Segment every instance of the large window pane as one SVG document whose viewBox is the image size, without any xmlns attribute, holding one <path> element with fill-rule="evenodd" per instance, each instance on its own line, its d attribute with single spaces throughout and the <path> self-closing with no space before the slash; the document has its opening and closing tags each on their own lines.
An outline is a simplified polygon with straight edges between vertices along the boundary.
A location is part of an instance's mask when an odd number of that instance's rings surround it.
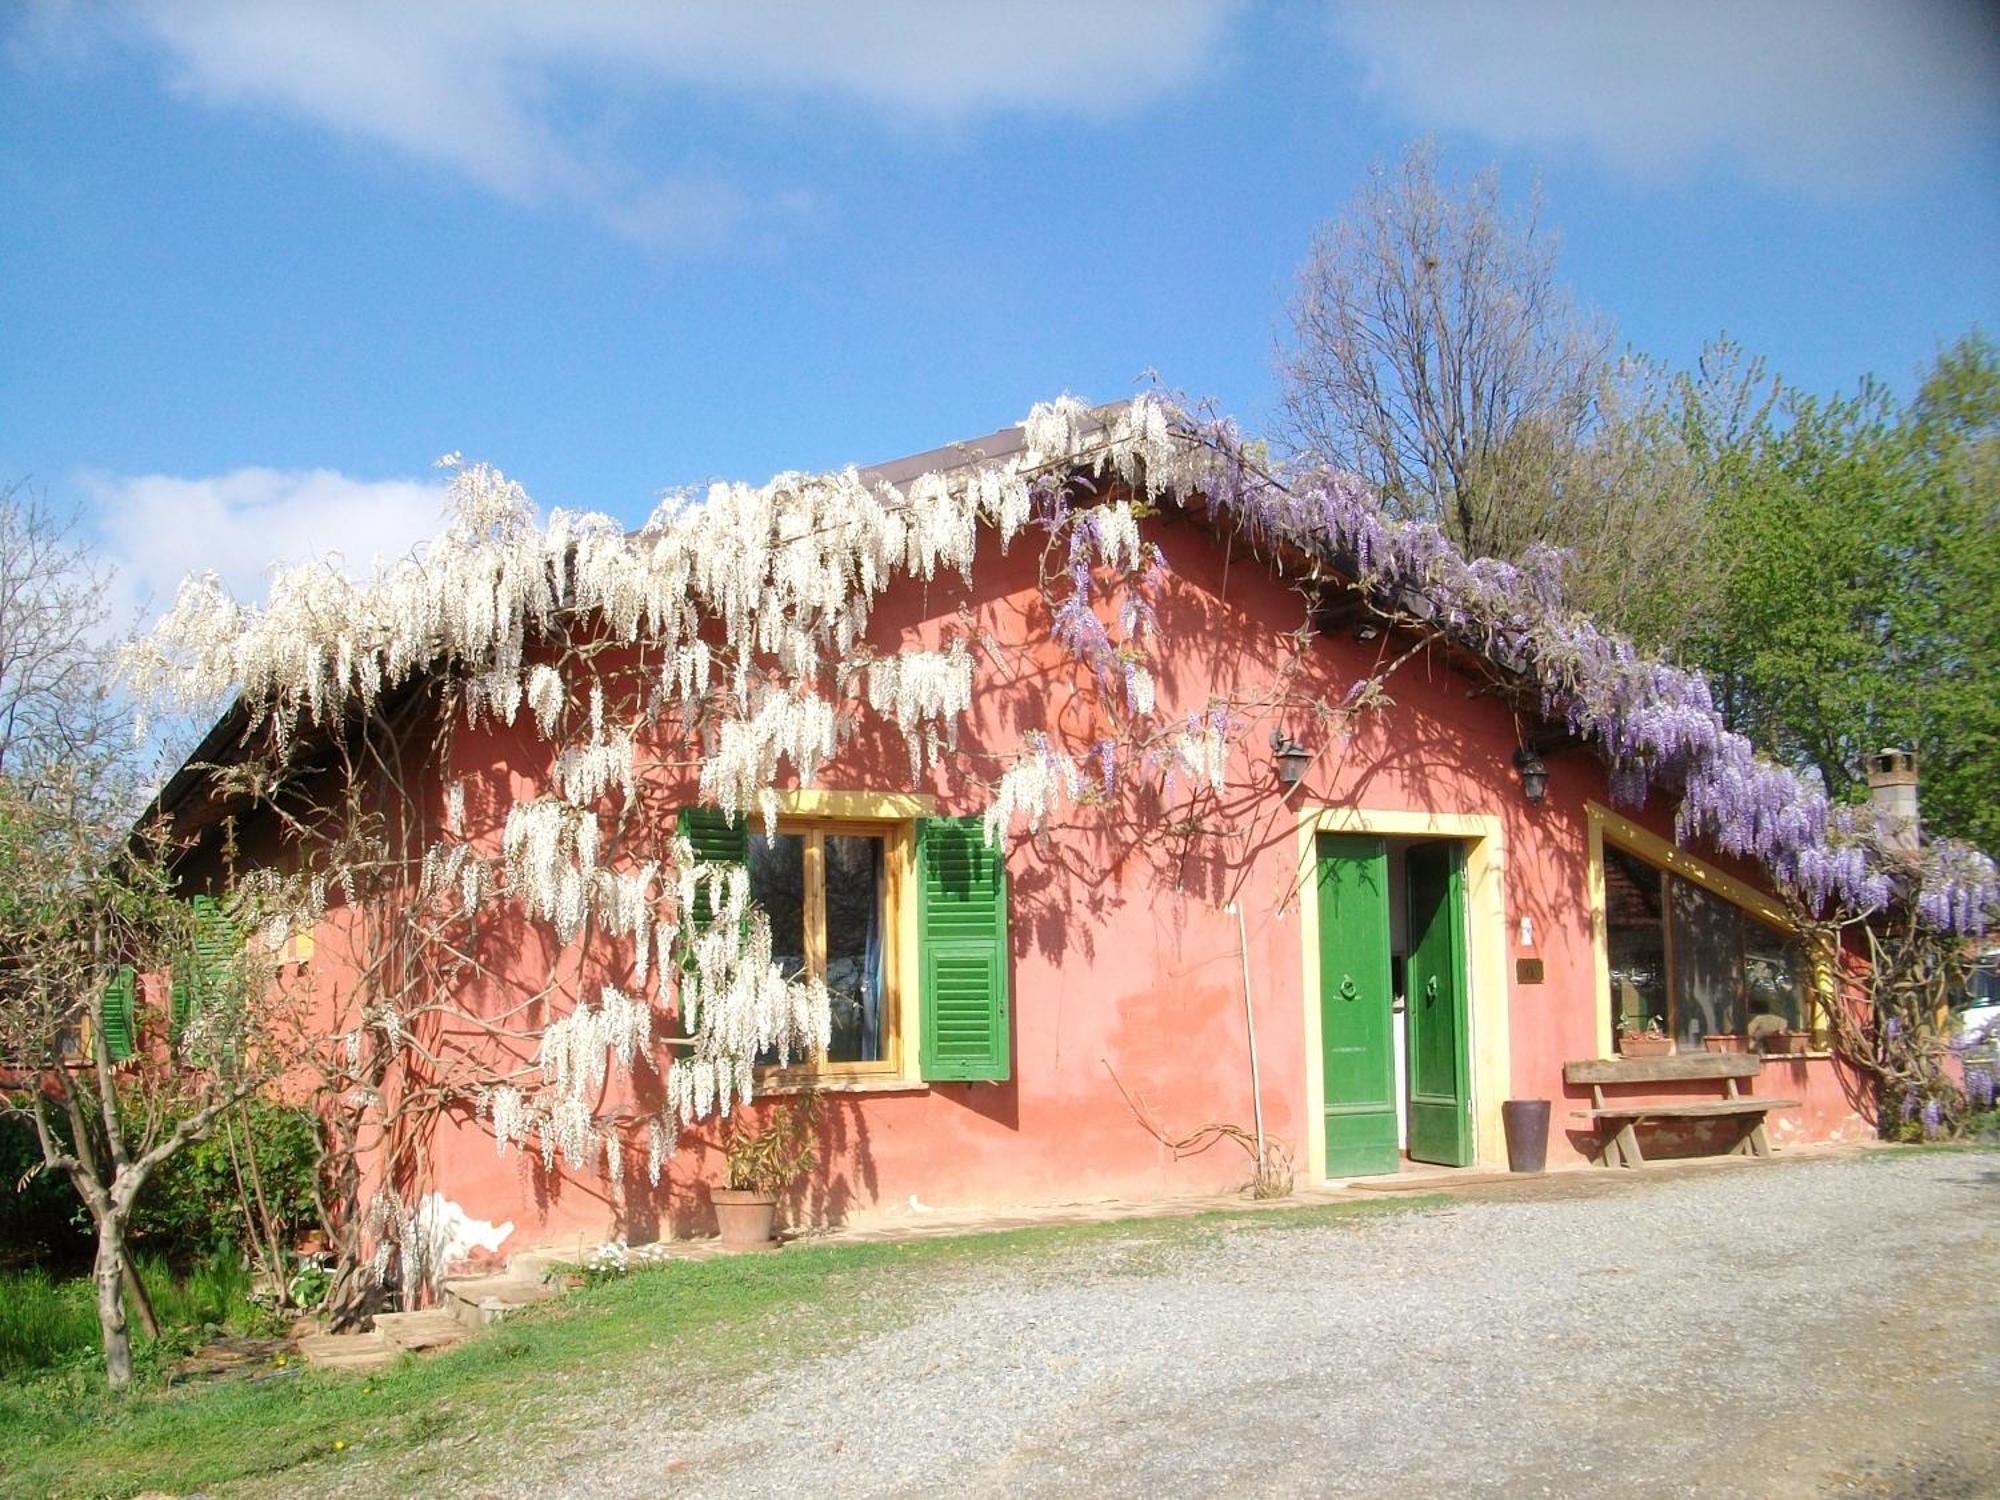
<svg viewBox="0 0 2000 1500">
<path fill-rule="evenodd" d="M 1668 1011 L 1662 874 L 1622 849 L 1605 845 L 1605 876 L 1613 1032 L 1644 1030 L 1656 1020 L 1664 1031 L 1668 1023 Z"/>
<path fill-rule="evenodd" d="M 774 959 L 789 978 L 806 971 L 808 960 L 805 932 L 805 835 L 781 833 L 769 841 L 757 830 L 750 838 L 749 871 L 752 897 L 768 916 L 772 934 Z"/>
<path fill-rule="evenodd" d="M 1745 1024 L 1743 930 L 1746 920 L 1734 905 L 1685 880 L 1669 878 L 1672 895 L 1672 940 L 1676 1038 L 1682 1048 L 1699 1049 L 1704 1034 L 1743 1032 Z"/>
<path fill-rule="evenodd" d="M 1756 1039 L 1777 1030 L 1806 1030 L 1803 1001 L 1806 977 L 1803 953 L 1796 940 L 1747 917 L 1743 923 L 1746 1001 L 1749 1016 L 1747 1030 Z"/>
<path fill-rule="evenodd" d="M 873 1062 L 885 1059 L 888 1040 L 883 1022 L 885 839 L 876 836 L 828 834 L 824 839 L 826 935 L 826 981 L 831 997 L 832 1032 L 827 1057 L 831 1062 Z"/>
</svg>

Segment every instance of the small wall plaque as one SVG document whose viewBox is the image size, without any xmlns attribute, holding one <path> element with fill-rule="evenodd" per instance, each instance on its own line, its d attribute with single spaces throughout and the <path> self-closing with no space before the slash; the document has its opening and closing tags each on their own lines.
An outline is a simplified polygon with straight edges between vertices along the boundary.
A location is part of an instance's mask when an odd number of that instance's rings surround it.
<svg viewBox="0 0 2000 1500">
<path fill-rule="evenodd" d="M 1539 958 L 1517 958 L 1516 963 L 1516 982 L 1522 985 L 1541 985 L 1544 981 L 1544 961 Z"/>
</svg>

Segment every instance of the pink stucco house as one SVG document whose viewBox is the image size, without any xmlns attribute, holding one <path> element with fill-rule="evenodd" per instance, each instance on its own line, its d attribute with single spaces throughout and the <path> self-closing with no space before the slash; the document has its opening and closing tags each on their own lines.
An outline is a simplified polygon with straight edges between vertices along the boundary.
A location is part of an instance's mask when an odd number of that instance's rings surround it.
<svg viewBox="0 0 2000 1500">
<path fill-rule="evenodd" d="M 1408 1170 L 1505 1168 L 1504 1100 L 1551 1100 L 1550 1166 L 1584 1168 L 1604 1149 L 1588 1082 L 1566 1080 L 1566 1064 L 1619 1058 L 1619 1032 L 1655 1023 L 1681 1057 L 1708 1057 L 1708 1037 L 1813 1032 L 1815 976 L 1764 867 L 1675 836 L 1675 788 L 1621 804 L 1600 748 L 1547 708 L 1541 682 L 1507 650 L 1458 632 L 1406 590 L 1388 605 L 1350 561 L 1247 530 L 1223 504 L 1190 494 L 1150 506 L 1141 523 L 1168 563 L 1154 581 L 1156 720 L 1172 725 L 1229 705 L 1251 725 L 1199 798 L 1169 775 L 1095 799 L 997 851 L 977 831 L 988 794 L 912 765 L 901 742 L 863 730 L 805 785 L 781 789 L 776 839 L 703 807 L 691 769 L 658 773 L 646 816 L 677 821 L 710 859 L 744 861 L 782 961 L 825 977 L 836 1001 L 827 1055 L 762 1078 L 760 1098 L 815 1084 L 827 1102 L 824 1151 L 798 1211 L 831 1221 L 1112 1197 L 1152 1198 L 1227 1190 L 1250 1175 L 1242 1152 L 1175 1153 L 1134 1111 L 1174 1134 L 1219 1122 L 1262 1131 L 1291 1154 L 1302 1184 Z M 870 640 L 935 646 L 954 633 L 988 641 L 954 754 L 970 761 L 1037 731 L 1062 744 L 1105 684 L 1058 639 L 1041 548 L 983 537 L 972 577 L 897 582 L 873 609 Z M 496 1150 L 490 1116 L 463 1100 L 428 1125 L 419 1184 L 471 1220 L 507 1227 L 498 1250 L 705 1232 L 718 1155 L 693 1142 L 653 1185 L 636 1149 L 611 1171 Z M 1774 1146 L 1868 1137 L 1867 1101 L 1833 1058 L 1806 1041 L 1796 1053 L 1749 1056 L 1749 1092 L 1793 1102 L 1764 1121 Z M 498 841 L 498 808 L 550 774 L 546 749 L 521 727 L 486 721 L 425 772 L 435 805 L 456 785 L 468 824 Z M 297 946 L 298 981 L 331 1007 L 356 975 L 338 910 Z M 1004 461 L 1024 439 L 1013 429 L 871 471 L 894 484 Z M 1647 1154 L 1729 1149 L 1755 1118 L 1643 1122 Z M 467 984 L 472 1008 L 504 1013 L 527 984 L 499 965 Z M 192 769 L 163 799 L 188 827 L 222 825 Z M 1638 1080 L 1623 1099 L 1720 1099 L 1718 1080 Z M 249 818 L 234 836 L 281 859 L 283 838 Z M 1394 663 L 1381 704 L 1355 709 L 1354 689 Z M 207 753 L 228 757 L 226 721 Z"/>
</svg>

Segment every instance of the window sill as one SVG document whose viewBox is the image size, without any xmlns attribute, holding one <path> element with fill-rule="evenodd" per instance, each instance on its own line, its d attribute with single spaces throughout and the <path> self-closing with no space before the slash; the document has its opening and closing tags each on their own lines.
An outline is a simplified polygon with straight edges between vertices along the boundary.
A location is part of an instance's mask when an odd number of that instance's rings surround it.
<svg viewBox="0 0 2000 1500">
<path fill-rule="evenodd" d="M 890 1075 L 835 1075 L 814 1078 L 795 1075 L 754 1084 L 754 1097 L 800 1095 L 814 1091 L 825 1094 L 918 1094 L 931 1092 L 931 1085 L 927 1082 Z"/>
<path fill-rule="evenodd" d="M 1803 1053 L 1710 1053 L 1704 1050 L 1689 1050 L 1629 1059 L 1625 1055 L 1615 1051 L 1597 1060 L 1615 1062 L 1633 1061 L 1640 1062 L 1664 1061 L 1674 1058 L 1718 1056 L 1729 1057 L 1752 1056 L 1760 1057 L 1766 1063 L 1828 1060 L 1836 1056 L 1829 1050 L 1814 1050 Z"/>
</svg>

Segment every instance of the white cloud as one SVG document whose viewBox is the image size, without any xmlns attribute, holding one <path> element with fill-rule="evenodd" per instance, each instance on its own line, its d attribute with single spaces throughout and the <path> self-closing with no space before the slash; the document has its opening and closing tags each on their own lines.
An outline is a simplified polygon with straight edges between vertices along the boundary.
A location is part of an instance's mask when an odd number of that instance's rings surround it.
<svg viewBox="0 0 2000 1500">
<path fill-rule="evenodd" d="M 868 110 L 950 123 L 999 111 L 1030 110 L 1099 117 L 1134 107 L 1176 86 L 1210 61 L 1236 0 L 986 0 L 976 5 L 917 0 L 422 0 L 131 0 L 124 34 L 166 54 L 170 88 L 209 105 L 271 108 L 351 137 L 381 142 L 520 201 L 579 204 L 622 232 L 646 239 L 710 239 L 751 206 L 702 174 L 650 176 L 603 144 L 608 106 L 663 89 L 698 90 L 755 103 L 776 96 L 821 96 L 852 101 Z M 63 0 L 40 0 L 39 45 L 60 47 L 86 19 Z"/>
<path fill-rule="evenodd" d="M 109 610 L 113 624 L 124 624 L 135 611 L 153 615 L 170 605 L 184 577 L 213 569 L 239 601 L 261 601 L 272 564 L 332 558 L 356 576 L 365 576 L 375 561 L 399 558 L 439 528 L 445 481 L 424 479 L 359 480 L 327 469 L 287 470 L 246 466 L 217 476 L 188 478 L 154 474 L 129 477 L 82 476 L 107 557 L 118 569 Z"/>
<path fill-rule="evenodd" d="M 1469 0 L 1413 5 L 1360 0 L 1335 12 L 1334 31 L 1366 70 L 1366 83 L 1397 111 L 1427 128 L 1468 131 L 1507 146 L 1583 145 L 1616 169 L 1641 178 L 1679 172 L 1720 159 L 1767 185 L 1831 198 L 1878 191 L 1968 149 L 1991 149 L 2000 125 L 2000 15 L 1981 0 L 1685 0 L 1672 4 L 1605 3 L 1601 0 L 1525 0 L 1506 6 Z"/>
</svg>

